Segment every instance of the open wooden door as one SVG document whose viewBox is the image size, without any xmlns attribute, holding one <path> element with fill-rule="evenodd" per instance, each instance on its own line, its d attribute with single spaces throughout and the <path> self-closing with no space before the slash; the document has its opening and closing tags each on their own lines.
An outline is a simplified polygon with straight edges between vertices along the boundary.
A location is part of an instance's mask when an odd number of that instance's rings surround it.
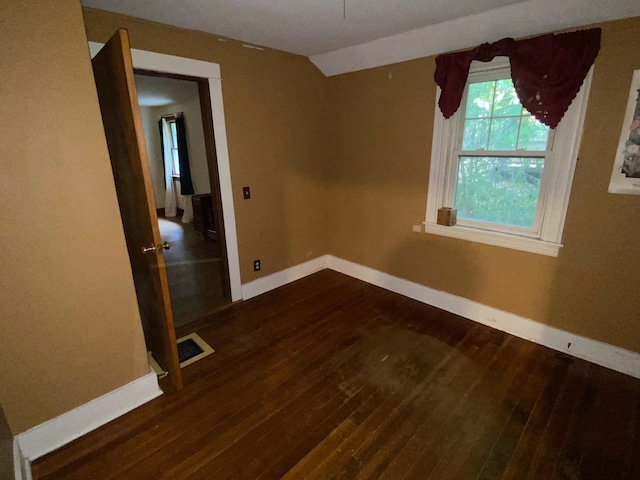
<svg viewBox="0 0 640 480">
<path fill-rule="evenodd" d="M 182 389 L 182 382 L 164 258 L 154 199 L 141 118 L 136 93 L 133 67 L 127 32 L 120 28 L 92 61 L 102 116 L 114 177 L 119 204 L 147 346 L 158 362 L 168 373 L 172 386 L 176 389 Z"/>
</svg>

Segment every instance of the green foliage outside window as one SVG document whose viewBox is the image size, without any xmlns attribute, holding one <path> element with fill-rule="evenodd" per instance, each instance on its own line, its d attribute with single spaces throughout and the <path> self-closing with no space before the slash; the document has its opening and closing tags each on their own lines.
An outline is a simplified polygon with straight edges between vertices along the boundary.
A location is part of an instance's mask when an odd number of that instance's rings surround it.
<svg viewBox="0 0 640 480">
<path fill-rule="evenodd" d="M 544 162 L 543 158 L 494 157 L 465 157 L 459 158 L 458 169 L 458 178 L 455 199 L 455 206 L 458 210 L 458 217 L 479 221 L 529 228 L 533 227 L 539 194 Z"/>
<path fill-rule="evenodd" d="M 527 228 L 533 227 L 537 206 L 544 163 L 544 157 L 527 158 L 520 156 L 492 156 L 478 155 L 477 150 L 494 151 L 513 151 L 516 155 L 518 150 L 535 151 L 546 151 L 550 129 L 536 120 L 520 103 L 510 79 L 470 84 L 468 93 L 462 142 L 463 155 L 458 158 L 458 173 L 454 205 L 460 218 Z M 475 155 L 464 155 L 472 151 Z"/>
</svg>

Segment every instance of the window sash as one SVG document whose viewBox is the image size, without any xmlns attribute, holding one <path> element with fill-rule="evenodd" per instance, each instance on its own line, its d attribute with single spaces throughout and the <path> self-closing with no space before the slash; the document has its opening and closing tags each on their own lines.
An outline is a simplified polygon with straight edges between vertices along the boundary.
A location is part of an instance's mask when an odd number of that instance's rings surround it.
<svg viewBox="0 0 640 480">
<path fill-rule="evenodd" d="M 179 153 L 176 136 L 177 135 L 176 128 L 176 123 L 174 118 L 168 121 L 170 129 L 171 135 L 171 147 L 172 169 L 172 174 L 176 177 L 180 175 Z"/>
<path fill-rule="evenodd" d="M 551 170 L 552 156 L 551 152 L 539 152 L 544 154 L 532 155 L 528 155 L 529 158 L 544 158 L 544 167 L 541 179 L 537 205 L 533 224 L 531 228 L 521 227 L 510 225 L 462 218 L 458 217 L 457 224 L 486 231 L 493 231 L 518 235 L 535 238 L 540 238 L 543 220 L 543 215 L 546 205 L 546 196 L 549 186 L 549 171 Z M 459 165 L 459 158 L 462 156 L 475 156 L 479 157 L 500 156 L 506 158 L 521 158 L 520 154 L 498 155 L 489 154 L 483 150 L 480 155 L 474 154 L 469 155 L 467 152 L 461 152 L 447 162 L 447 178 L 449 179 L 444 192 L 444 203 L 454 207 L 457 182 L 457 177 Z"/>
<path fill-rule="evenodd" d="M 458 124 L 456 136 L 459 138 L 455 149 L 462 150 L 465 120 L 472 120 L 485 119 L 491 122 L 496 119 L 517 118 L 525 118 L 531 115 L 524 115 L 494 116 L 492 111 L 490 116 L 484 117 L 472 117 L 466 118 L 466 112 L 468 100 L 469 88 L 471 84 L 502 80 L 506 79 L 511 80 L 509 62 L 499 57 L 493 61 L 486 64 L 476 65 L 478 62 L 473 61 L 472 66 L 473 71 L 469 75 L 462 98 L 460 107 L 452 119 Z M 507 150 L 510 152 L 547 152 L 552 151 L 556 132 L 555 129 L 549 129 L 549 133 L 547 139 L 547 146 L 545 150 L 531 150 L 521 149 Z M 519 138 L 522 125 L 520 121 L 516 143 Z M 488 152 L 495 152 L 496 150 L 485 149 Z"/>
<path fill-rule="evenodd" d="M 550 165 L 553 161 L 553 147 L 555 135 L 555 131 L 550 129 L 545 150 L 528 150 L 524 149 L 502 150 L 481 149 L 477 150 L 462 150 L 469 88 L 470 84 L 510 79 L 508 63 L 498 62 L 498 66 L 470 74 L 463 96 L 461 107 L 451 120 L 454 125 L 455 150 L 451 151 L 451 155 L 447 160 L 447 169 L 444 201 L 446 205 L 454 206 L 460 157 L 493 157 L 544 158 L 544 167 L 541 179 L 533 225 L 529 228 L 462 218 L 459 218 L 456 224 L 485 231 L 492 231 L 540 239 L 541 234 L 547 195 L 549 189 Z M 490 120 L 497 118 L 519 118 L 525 116 L 494 117 L 492 108 L 491 115 L 483 118 Z M 521 126 L 519 124 L 518 131 L 519 136 Z"/>
<path fill-rule="evenodd" d="M 178 176 L 180 175 L 179 154 L 178 149 L 177 147 L 173 147 L 171 148 L 172 158 L 172 172 L 173 176 Z"/>
</svg>

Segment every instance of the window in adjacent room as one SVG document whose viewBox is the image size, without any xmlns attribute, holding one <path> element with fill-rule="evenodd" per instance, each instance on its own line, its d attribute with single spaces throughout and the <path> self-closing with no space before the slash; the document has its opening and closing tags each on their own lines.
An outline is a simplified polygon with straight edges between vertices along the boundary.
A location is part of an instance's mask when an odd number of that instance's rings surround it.
<svg viewBox="0 0 640 480">
<path fill-rule="evenodd" d="M 171 118 L 168 122 L 170 127 L 171 135 L 171 140 L 172 168 L 174 177 L 180 177 L 180 167 L 178 146 L 177 133 L 176 122 L 175 118 Z"/>
<path fill-rule="evenodd" d="M 584 116 L 590 73 L 587 77 L 580 92 L 556 129 L 551 129 L 537 120 L 521 105 L 511 80 L 508 59 L 503 57 L 488 63 L 473 62 L 460 108 L 450 119 L 446 121 L 436 106 L 425 232 L 432 233 L 551 255 L 558 253 Z M 441 207 L 457 208 L 457 225 L 452 227 L 436 225 L 437 210 Z"/>
</svg>

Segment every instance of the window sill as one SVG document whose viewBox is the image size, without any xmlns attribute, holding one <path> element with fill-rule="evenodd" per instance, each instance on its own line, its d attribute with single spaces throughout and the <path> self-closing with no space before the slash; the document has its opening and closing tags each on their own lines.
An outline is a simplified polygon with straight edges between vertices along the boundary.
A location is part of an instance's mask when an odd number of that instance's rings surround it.
<svg viewBox="0 0 640 480">
<path fill-rule="evenodd" d="M 451 237 L 485 244 L 524 251 L 539 254 L 557 257 L 560 249 L 563 245 L 561 244 L 507 234 L 460 226 L 445 226 L 433 223 L 429 223 L 425 222 L 425 233 Z"/>
</svg>

